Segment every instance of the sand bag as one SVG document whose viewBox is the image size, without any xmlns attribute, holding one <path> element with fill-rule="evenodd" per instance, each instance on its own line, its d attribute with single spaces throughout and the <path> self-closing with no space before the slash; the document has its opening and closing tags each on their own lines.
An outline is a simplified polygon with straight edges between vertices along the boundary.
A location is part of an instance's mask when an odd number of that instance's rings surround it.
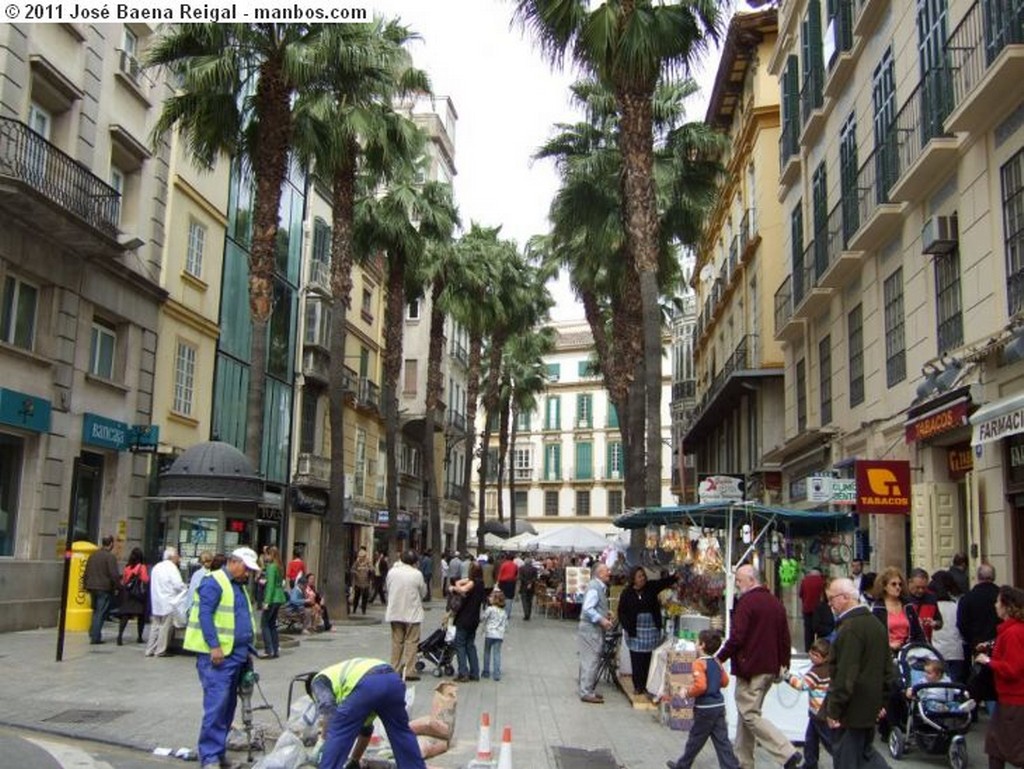
<svg viewBox="0 0 1024 769">
<path fill-rule="evenodd" d="M 436 686 L 432 702 L 430 718 L 444 724 L 447 730 L 445 735 L 434 735 L 449 741 L 454 733 L 456 716 L 458 686 L 450 681 L 443 681 Z"/>
<path fill-rule="evenodd" d="M 451 735 L 448 725 L 442 720 L 433 718 L 432 716 L 424 716 L 410 721 L 409 725 L 414 734 L 418 736 L 424 736 L 438 738 L 446 741 L 450 740 Z"/>
<path fill-rule="evenodd" d="M 443 739 L 422 735 L 417 737 L 417 741 L 423 758 L 431 758 L 444 753 L 448 750 L 448 741 Z"/>
<path fill-rule="evenodd" d="M 259 760 L 253 765 L 252 769 L 298 769 L 307 761 L 308 755 L 299 737 L 286 730 L 279 738 L 272 752 Z"/>
</svg>

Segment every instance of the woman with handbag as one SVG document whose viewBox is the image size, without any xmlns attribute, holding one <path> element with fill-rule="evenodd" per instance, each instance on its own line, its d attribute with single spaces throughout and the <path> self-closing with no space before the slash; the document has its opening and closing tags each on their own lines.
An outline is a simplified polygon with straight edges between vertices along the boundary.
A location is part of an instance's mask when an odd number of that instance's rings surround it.
<svg viewBox="0 0 1024 769">
<path fill-rule="evenodd" d="M 991 655 L 983 653 L 976 655 L 975 661 L 990 668 L 993 674 L 997 698 L 997 707 L 991 719 L 985 739 L 985 751 L 989 758 L 988 769 L 1003 769 L 1007 763 L 1017 767 L 1024 766 L 1024 590 L 1005 585 L 999 589 L 996 605 L 997 616 L 1003 621 L 997 626 L 996 639 Z"/>
<path fill-rule="evenodd" d="M 137 625 L 137 643 L 144 643 L 143 632 L 148 609 L 149 575 L 141 548 L 135 547 L 131 552 L 122 575 L 122 583 L 120 592 L 119 625 L 117 640 L 117 645 L 123 645 L 123 635 L 130 619 L 135 616 Z"/>
<path fill-rule="evenodd" d="M 266 548 L 264 559 L 266 582 L 264 598 L 265 604 L 261 617 L 261 629 L 264 647 L 264 653 L 261 659 L 276 659 L 279 655 L 279 639 L 277 623 L 279 610 L 286 600 L 283 586 L 284 572 L 278 548 L 274 545 Z"/>
</svg>

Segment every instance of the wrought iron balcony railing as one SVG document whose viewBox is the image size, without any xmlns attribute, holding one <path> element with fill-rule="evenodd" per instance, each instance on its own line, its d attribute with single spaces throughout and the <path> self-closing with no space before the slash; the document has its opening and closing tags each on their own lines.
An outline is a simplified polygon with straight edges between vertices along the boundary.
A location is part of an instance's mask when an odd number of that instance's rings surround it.
<svg viewBox="0 0 1024 769">
<path fill-rule="evenodd" d="M 927 71 L 897 114 L 893 129 L 896 145 L 896 164 L 894 182 L 914 164 L 930 140 L 941 136 L 948 136 L 943 127 L 944 122 L 952 110 L 953 96 L 950 70 L 946 67 L 936 67 Z"/>
<path fill-rule="evenodd" d="M 792 275 L 788 275 L 776 291 L 774 297 L 774 308 L 775 330 L 777 336 L 780 331 L 789 321 L 793 314 L 793 306 Z"/>
<path fill-rule="evenodd" d="M 1007 45 L 1024 43 L 1024 6 L 1017 0 L 980 0 L 971 6 L 964 18 L 948 37 L 945 49 L 951 74 L 953 106 L 957 108 L 978 85 L 1001 52 Z"/>
<path fill-rule="evenodd" d="M 118 234 L 118 215 L 121 197 L 117 191 L 89 171 L 85 167 L 21 122 L 10 118 L 0 118 L 0 176 L 6 176 L 27 184 L 46 198 L 74 214 L 90 226 L 114 239 Z"/>
<path fill-rule="evenodd" d="M 800 92 L 802 124 L 806 125 L 814 111 L 823 107 L 823 95 L 824 75 L 820 68 L 812 65 L 804 77 L 803 86 Z"/>
</svg>

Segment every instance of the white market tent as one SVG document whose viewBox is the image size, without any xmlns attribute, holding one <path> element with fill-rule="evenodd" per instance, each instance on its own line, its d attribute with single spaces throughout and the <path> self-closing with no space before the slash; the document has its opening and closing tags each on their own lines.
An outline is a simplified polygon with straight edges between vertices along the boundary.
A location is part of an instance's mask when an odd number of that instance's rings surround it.
<svg viewBox="0 0 1024 769">
<path fill-rule="evenodd" d="M 522 533 L 502 541 L 499 546 L 509 551 L 528 549 L 531 542 L 535 540 L 538 535 L 527 532 Z"/>
<path fill-rule="evenodd" d="M 584 525 L 568 525 L 542 533 L 527 543 L 526 549 L 532 551 L 545 552 L 601 553 L 614 542 Z"/>
</svg>

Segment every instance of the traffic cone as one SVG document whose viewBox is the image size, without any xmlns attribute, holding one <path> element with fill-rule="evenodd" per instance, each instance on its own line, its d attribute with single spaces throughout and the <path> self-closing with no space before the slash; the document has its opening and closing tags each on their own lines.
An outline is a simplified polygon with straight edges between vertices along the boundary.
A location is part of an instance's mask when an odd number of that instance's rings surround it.
<svg viewBox="0 0 1024 769">
<path fill-rule="evenodd" d="M 489 713 L 483 712 L 481 718 L 476 756 L 472 765 L 476 766 L 493 764 L 493 754 L 491 749 L 490 728 L 490 722 Z"/>
<path fill-rule="evenodd" d="M 511 731 L 511 727 L 506 726 L 503 730 L 502 739 L 497 767 L 497 769 L 512 769 Z"/>
<path fill-rule="evenodd" d="M 375 719 L 373 725 L 373 732 L 370 738 L 369 747 L 374 748 L 379 748 L 383 741 L 383 731 L 381 719 Z"/>
</svg>

